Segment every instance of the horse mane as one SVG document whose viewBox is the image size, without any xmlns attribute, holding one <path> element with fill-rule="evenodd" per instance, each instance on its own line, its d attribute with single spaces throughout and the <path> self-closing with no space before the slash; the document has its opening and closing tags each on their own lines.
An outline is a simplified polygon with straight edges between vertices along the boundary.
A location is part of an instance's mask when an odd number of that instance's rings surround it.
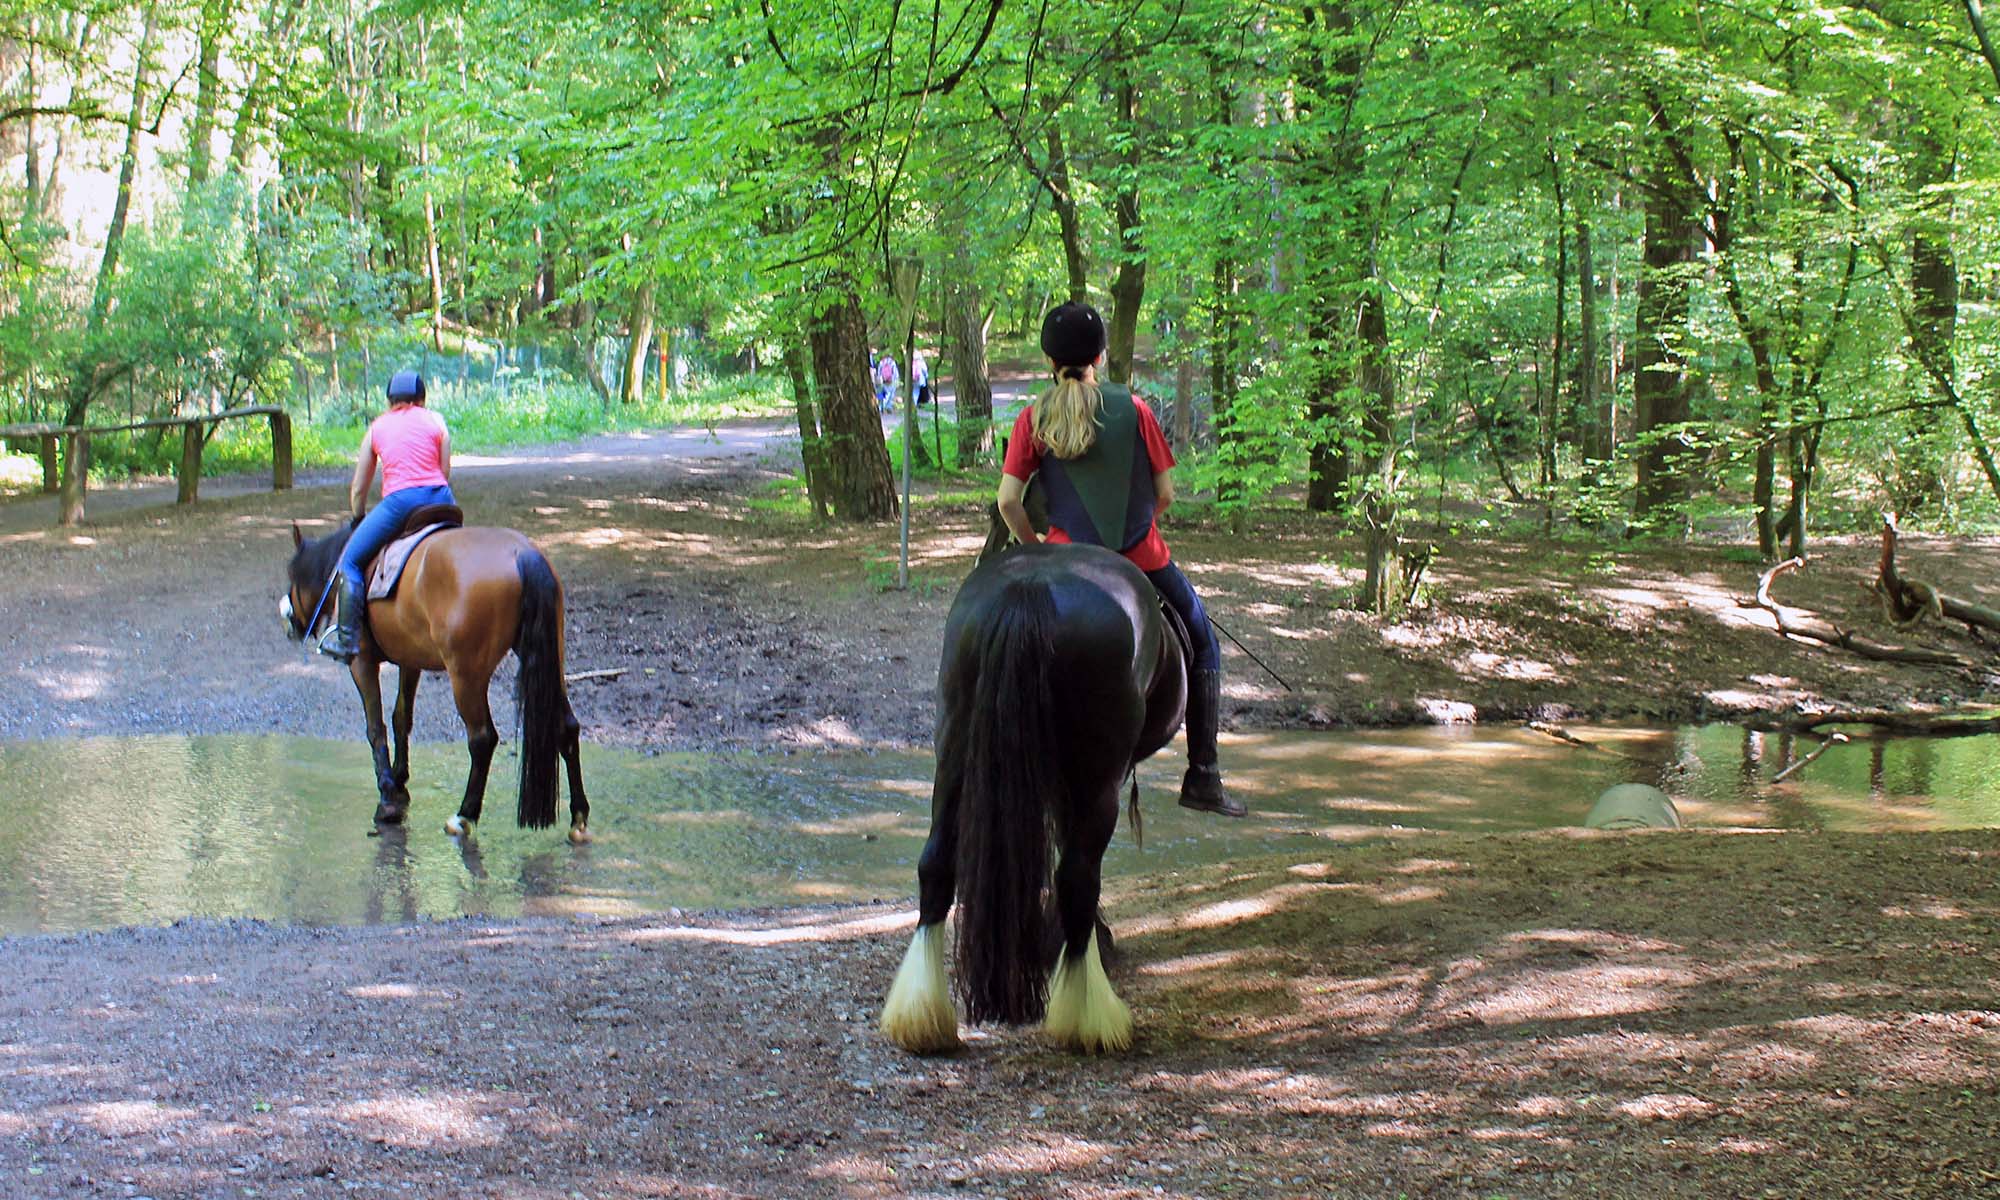
<svg viewBox="0 0 2000 1200">
<path fill-rule="evenodd" d="M 344 526 L 322 538 L 305 540 L 297 549 L 291 563 L 290 572 L 293 580 L 315 594 L 323 592 L 337 567 L 340 558 L 358 523 L 359 518 L 351 518 Z"/>
</svg>

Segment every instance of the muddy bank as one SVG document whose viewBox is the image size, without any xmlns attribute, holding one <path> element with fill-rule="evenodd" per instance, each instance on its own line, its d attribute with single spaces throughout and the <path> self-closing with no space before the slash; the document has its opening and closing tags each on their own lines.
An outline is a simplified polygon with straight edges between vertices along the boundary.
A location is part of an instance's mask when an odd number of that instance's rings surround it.
<svg viewBox="0 0 2000 1200">
<path fill-rule="evenodd" d="M 1778 598 L 1877 639 L 1950 651 L 1983 665 L 1972 670 L 1886 664 L 1778 637 L 1768 614 L 1749 606 L 1760 564 L 1740 547 L 1708 545 L 1613 549 L 1497 538 L 1440 537 L 1422 604 L 1388 624 L 1344 607 L 1360 579 L 1360 546 L 1326 520 L 1280 512 L 1237 532 L 1200 519 L 1169 518 L 1167 536 L 1221 623 L 1276 675 L 1224 639 L 1227 723 L 1246 729 L 1541 718 L 1675 722 L 1898 704 L 1945 705 L 1993 695 L 1988 649 L 1937 623 L 1892 631 L 1863 583 L 1873 575 L 1876 544 L 1870 537 L 1823 542 L 1805 572 L 1779 581 Z M 594 741 L 678 749 L 922 745 L 930 739 L 932 692 L 942 618 L 985 529 L 981 504 L 921 502 L 913 534 L 913 588 L 893 591 L 896 528 L 820 526 L 772 497 L 795 463 L 796 441 L 776 422 L 595 441 L 460 461 L 459 492 L 474 521 L 520 526 L 545 545 L 569 592 L 571 669 L 625 672 L 576 686 L 576 707 Z M 119 509 L 75 533 L 19 528 L 0 537 L 0 738 L 82 733 L 360 730 L 351 684 L 326 660 L 304 661 L 286 642 L 273 608 L 294 521 L 312 535 L 329 529 L 344 505 L 342 488 L 327 481 L 285 494 L 242 492 L 194 507 Z M 2000 548 L 1993 540 L 1907 538 L 1903 568 L 1965 598 L 1993 603 Z M 442 687 L 418 702 L 418 737 L 446 741 L 460 732 Z"/>
<path fill-rule="evenodd" d="M 1993 944 L 2000 927 L 1991 881 L 2000 835 L 1832 835 L 1446 836 L 1247 861 L 1224 871 L 1115 880 L 1107 904 L 1127 956 L 1113 976 L 1137 1014 L 1140 1041 L 1128 1057 L 1087 1061 L 1051 1053 L 1032 1031 L 989 1031 L 956 1058 L 918 1060 L 888 1048 L 870 1022 L 910 928 L 901 905 L 636 921 L 462 921 L 395 928 L 296 930 L 226 923 L 0 943 L 0 1192 L 10 1196 L 345 1196 L 356 1192 L 546 1200 L 562 1197 L 1371 1197 L 1867 1195 L 1961 1197 L 1994 1193 L 2000 1134 L 1990 1111 L 2000 1053 Z"/>
</svg>

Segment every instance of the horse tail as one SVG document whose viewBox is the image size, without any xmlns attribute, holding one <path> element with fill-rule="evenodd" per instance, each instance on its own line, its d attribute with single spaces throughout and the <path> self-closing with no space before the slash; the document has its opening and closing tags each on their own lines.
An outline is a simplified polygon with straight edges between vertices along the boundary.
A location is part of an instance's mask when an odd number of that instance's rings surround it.
<svg viewBox="0 0 2000 1200">
<path fill-rule="evenodd" d="M 564 609 L 560 585 L 547 559 L 536 549 L 522 550 L 515 559 L 521 592 L 518 628 L 513 648 L 519 660 L 517 700 L 521 730 L 519 793 L 517 819 L 522 827 L 547 828 L 555 822 L 558 804 L 558 764 L 567 708 L 563 677 Z"/>
<path fill-rule="evenodd" d="M 966 648 L 947 716 L 963 734 L 964 753 L 956 870 L 959 913 L 957 944 L 958 985 L 968 1021 L 1027 1024 L 1043 1018 L 1047 999 L 1043 892 L 1049 880 L 1051 799 L 1062 793 L 1051 672 L 1055 607 L 1047 582 L 1020 580 L 1007 585 L 974 645 Z"/>
</svg>

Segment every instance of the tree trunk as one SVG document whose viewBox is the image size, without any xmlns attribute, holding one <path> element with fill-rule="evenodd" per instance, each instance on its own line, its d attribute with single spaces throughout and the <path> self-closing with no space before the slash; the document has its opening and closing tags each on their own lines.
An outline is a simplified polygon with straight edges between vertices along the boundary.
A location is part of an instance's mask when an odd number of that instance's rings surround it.
<svg viewBox="0 0 2000 1200">
<path fill-rule="evenodd" d="M 806 477 L 809 501 L 817 517 L 825 520 L 829 514 L 824 478 L 825 473 L 824 442 L 805 349 L 794 341 L 787 341 L 782 357 L 793 389 L 797 423 L 801 439 L 802 466 Z"/>
<path fill-rule="evenodd" d="M 866 324 L 854 281 L 843 275 L 827 280 L 820 292 L 833 295 L 833 302 L 813 323 L 809 341 L 826 451 L 826 495 L 834 516 L 840 520 L 869 521 L 889 519 L 897 513 L 897 500 L 879 414 L 868 374 Z"/>
<path fill-rule="evenodd" d="M 576 305 L 575 316 L 569 334 L 586 381 L 601 402 L 608 406 L 614 397 L 604 377 L 603 366 L 597 354 L 598 330 L 595 304 L 585 301 Z"/>
<path fill-rule="evenodd" d="M 961 254 L 948 297 L 947 314 L 957 426 L 956 467 L 963 469 L 990 459 L 994 445 L 992 394 L 986 355 L 986 317 L 980 290 L 967 269 L 967 257 Z"/>
<path fill-rule="evenodd" d="M 1050 160 L 1046 181 L 1058 219 L 1068 279 L 1068 300 L 1085 303 L 1088 298 L 1088 274 L 1077 205 L 1075 200 L 1068 161 L 1058 119 L 1052 115 L 1046 137 Z"/>
<path fill-rule="evenodd" d="M 1578 259 L 1579 323 L 1575 379 L 1578 408 L 1583 417 L 1583 454 L 1586 459 L 1602 462 L 1611 458 L 1611 434 L 1609 416 L 1598 411 L 1599 389 L 1597 289 L 1590 224 L 1580 201 L 1575 226 Z"/>
<path fill-rule="evenodd" d="M 1919 211 L 1911 235 L 1910 287 L 1913 312 L 1911 334 L 1912 352 L 1932 379 L 1956 377 L 1954 345 L 1958 304 L 1958 274 L 1950 240 L 1952 209 L 1949 190 L 1925 197 L 1923 189 L 1951 184 L 1955 171 L 1950 148 L 1930 127 L 1931 116 L 1913 111 L 1906 168 Z M 1936 408 L 1905 413 L 1896 457 L 1897 475 L 1891 486 L 1897 511 L 1907 516 L 1936 506 L 1946 490 L 1945 412 Z"/>
<path fill-rule="evenodd" d="M 71 374 L 65 424 L 82 425 L 97 388 L 97 376 L 104 359 L 103 350 L 96 343 L 108 313 L 131 202 L 140 134 L 142 129 L 152 45 L 156 29 L 156 8 L 149 3 L 144 11 L 141 35 L 137 50 L 132 89 L 113 210 L 94 287 L 92 303 L 87 318 L 82 347 Z M 65 466 L 69 473 L 77 469 L 79 455 L 72 454 Z"/>
<path fill-rule="evenodd" d="M 620 403 L 631 404 L 642 401 L 644 373 L 652 338 L 655 317 L 654 284 L 649 282 L 640 287 L 634 297 L 632 314 L 628 323 L 629 343 L 621 380 Z"/>
<path fill-rule="evenodd" d="M 188 135 L 189 154 L 188 181 L 190 192 L 198 188 L 208 179 L 221 85 L 219 68 L 222 46 L 228 32 L 232 14 L 228 0 L 203 0 L 200 10 L 198 37 L 197 92 Z"/>
<path fill-rule="evenodd" d="M 1634 513 L 1642 521 L 1660 516 L 1686 499 L 1691 492 L 1690 461 L 1683 436 L 1674 429 L 1688 421 L 1692 410 L 1684 344 L 1689 334 L 1689 266 L 1695 261 L 1700 230 L 1693 180 L 1676 163 L 1685 158 L 1668 114 L 1656 98 L 1650 101 L 1653 130 L 1651 185 L 1643 193 L 1645 228 L 1643 263 L 1637 290 L 1634 361 L 1635 436 L 1647 439 L 1638 453 Z"/>
<path fill-rule="evenodd" d="M 1138 188 L 1141 143 L 1137 112 L 1139 95 L 1128 64 L 1121 54 L 1118 69 L 1119 80 L 1116 92 L 1118 119 L 1124 134 L 1125 149 L 1119 155 L 1119 178 L 1114 203 L 1114 214 L 1118 225 L 1120 253 L 1117 273 L 1111 292 L 1113 304 L 1107 346 L 1107 372 L 1111 381 L 1129 386 L 1133 377 L 1136 331 L 1145 288 L 1147 266 L 1142 238 Z"/>
</svg>

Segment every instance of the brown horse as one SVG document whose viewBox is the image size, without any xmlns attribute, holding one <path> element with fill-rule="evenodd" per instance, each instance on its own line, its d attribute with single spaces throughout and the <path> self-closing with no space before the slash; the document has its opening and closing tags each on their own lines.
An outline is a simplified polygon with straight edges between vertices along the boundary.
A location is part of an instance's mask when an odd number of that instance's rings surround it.
<svg viewBox="0 0 2000 1200">
<path fill-rule="evenodd" d="M 586 840 L 588 808 L 579 763 L 579 725 L 568 702 L 564 681 L 564 608 L 561 584 L 541 551 L 518 531 L 488 526 L 439 530 L 420 543 L 410 557 L 392 597 L 370 603 L 360 651 L 350 669 L 363 703 L 380 797 L 375 819 L 387 825 L 402 822 L 408 807 L 408 742 L 417 687 L 424 670 L 445 671 L 467 733 L 471 766 L 460 810 L 446 822 L 447 833 L 468 834 L 480 817 L 490 764 L 500 739 L 490 713 L 487 686 L 509 649 L 520 659 L 517 693 L 522 741 L 517 821 L 524 827 L 546 828 L 555 822 L 558 798 L 557 756 L 568 769 L 572 842 Z M 316 633 L 331 577 L 353 528 L 353 522 L 323 539 L 306 539 L 294 523 L 295 552 L 288 568 L 288 590 L 279 607 L 294 641 Z M 379 676 L 383 662 L 399 666 L 392 758 L 384 724 Z"/>
</svg>

